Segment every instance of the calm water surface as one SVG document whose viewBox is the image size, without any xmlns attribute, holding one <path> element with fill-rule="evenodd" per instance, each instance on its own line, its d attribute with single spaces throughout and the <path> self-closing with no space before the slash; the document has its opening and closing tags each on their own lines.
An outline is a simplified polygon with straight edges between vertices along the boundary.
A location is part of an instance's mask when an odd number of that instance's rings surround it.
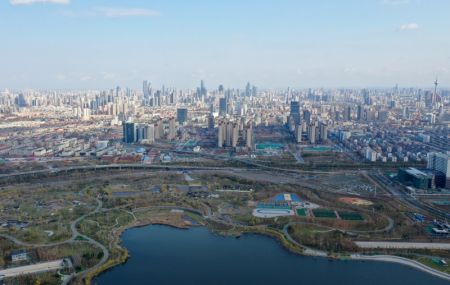
<svg viewBox="0 0 450 285">
<path fill-rule="evenodd" d="M 331 261 L 326 259 L 300 256 L 290 253 L 281 247 L 275 239 L 259 235 L 245 235 L 238 239 L 230 237 L 223 237 L 210 232 L 205 228 L 194 228 L 187 230 L 177 229 L 165 226 L 153 225 L 128 230 L 122 235 L 123 245 L 130 250 L 131 258 L 124 264 L 116 267 L 99 276 L 94 283 L 99 285 L 164 284 L 173 284 L 194 285 L 205 284 L 209 285 L 220 284 L 259 284 L 292 284 L 325 285 L 323 284 L 344 285 L 358 284 L 369 285 L 396 285 L 400 284 L 415 285 L 431 285 L 450 284 L 446 281 L 402 265 L 380 262 L 340 261 Z"/>
</svg>

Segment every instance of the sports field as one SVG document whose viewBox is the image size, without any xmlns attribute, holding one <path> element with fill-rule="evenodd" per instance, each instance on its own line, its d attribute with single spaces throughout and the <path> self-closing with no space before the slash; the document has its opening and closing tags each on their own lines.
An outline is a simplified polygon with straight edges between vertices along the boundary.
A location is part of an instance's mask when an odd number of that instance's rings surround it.
<svg viewBox="0 0 450 285">
<path fill-rule="evenodd" d="M 341 219 L 345 220 L 356 221 L 360 221 L 364 220 L 364 219 L 361 214 L 360 214 L 356 212 L 349 212 L 339 211 L 338 213 L 341 218 Z"/>
<path fill-rule="evenodd" d="M 329 147 L 323 146 L 320 146 L 316 147 L 308 147 L 303 149 L 304 151 L 317 152 L 324 152 L 329 151 L 332 149 Z"/>
<path fill-rule="evenodd" d="M 306 217 L 306 210 L 303 208 L 298 208 L 300 209 L 296 209 L 296 211 L 297 215 L 302 217 Z"/>
<path fill-rule="evenodd" d="M 315 209 L 313 210 L 312 210 L 315 217 L 320 218 L 338 218 L 333 210 L 325 209 Z"/>
<path fill-rule="evenodd" d="M 295 215 L 294 211 L 290 209 L 279 209 L 281 208 L 275 209 L 271 209 L 257 208 L 253 210 L 253 216 L 263 218 L 272 218 L 282 216 L 291 216 Z"/>
</svg>

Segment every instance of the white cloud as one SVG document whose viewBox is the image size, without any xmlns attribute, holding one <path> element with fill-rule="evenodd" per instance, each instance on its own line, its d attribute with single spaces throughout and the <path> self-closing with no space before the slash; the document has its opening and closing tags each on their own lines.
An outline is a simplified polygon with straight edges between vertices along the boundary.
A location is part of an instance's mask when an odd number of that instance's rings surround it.
<svg viewBox="0 0 450 285">
<path fill-rule="evenodd" d="M 415 30 L 419 29 L 419 25 L 416 23 L 409 23 L 401 25 L 399 29 L 402 31 L 409 30 Z"/>
<path fill-rule="evenodd" d="M 70 4 L 70 0 L 11 0 L 9 1 L 11 5 L 28 5 L 37 3 L 41 3 L 58 4 L 66 4 L 64 5 Z"/>
<path fill-rule="evenodd" d="M 94 10 L 97 14 L 107 17 L 155 17 L 160 15 L 160 13 L 156 11 L 148 9 L 140 8 L 133 8 L 111 7 L 95 7 Z"/>
</svg>

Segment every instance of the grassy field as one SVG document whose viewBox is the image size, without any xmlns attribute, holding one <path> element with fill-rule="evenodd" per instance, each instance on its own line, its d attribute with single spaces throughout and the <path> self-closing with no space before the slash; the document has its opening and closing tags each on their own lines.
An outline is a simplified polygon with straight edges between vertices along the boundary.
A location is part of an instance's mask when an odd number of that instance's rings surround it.
<svg viewBox="0 0 450 285">
<path fill-rule="evenodd" d="M 447 265 L 447 266 L 439 264 L 432 260 L 431 258 L 427 257 L 420 257 L 416 260 L 430 267 L 446 273 L 450 274 L 450 266 Z M 450 259 L 445 259 L 444 257 L 444 260 L 448 263 L 446 264 L 450 263 Z"/>
</svg>

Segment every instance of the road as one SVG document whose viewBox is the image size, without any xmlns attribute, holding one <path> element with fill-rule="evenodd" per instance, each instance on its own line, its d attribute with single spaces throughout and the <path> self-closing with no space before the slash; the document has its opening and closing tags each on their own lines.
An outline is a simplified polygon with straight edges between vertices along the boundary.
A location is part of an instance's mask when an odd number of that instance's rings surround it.
<svg viewBox="0 0 450 285">
<path fill-rule="evenodd" d="M 45 169 L 38 170 L 4 174 L 0 174 L 0 179 L 4 179 L 25 176 L 33 176 L 41 174 L 45 174 L 65 172 L 76 171 L 112 169 L 165 169 L 181 171 L 186 170 L 243 170 L 239 167 L 211 167 L 183 166 L 160 164 L 150 164 L 135 163 L 133 164 L 112 164 L 90 165 L 86 165 Z M 350 170 L 340 171 L 336 170 L 332 171 L 312 170 L 289 169 L 285 168 L 273 167 L 258 163 L 248 159 L 229 158 L 228 160 L 234 161 L 246 164 L 252 167 L 269 170 L 290 173 L 331 174 L 345 172 L 353 172 Z M 191 152 L 181 152 L 175 151 L 175 153 L 192 154 Z M 206 157 L 211 158 L 211 155 L 202 154 Z M 198 155 L 198 153 L 192 153 Z"/>
<path fill-rule="evenodd" d="M 298 164 L 305 164 L 305 162 L 302 156 L 301 155 L 301 150 L 299 149 L 300 150 L 295 150 L 289 149 L 289 152 L 293 155 L 296 160 Z"/>
<path fill-rule="evenodd" d="M 450 250 L 450 243 L 430 243 L 408 242 L 399 242 L 377 241 L 356 241 L 355 244 L 362 248 L 379 248 L 412 249 L 439 249 Z"/>
<path fill-rule="evenodd" d="M 9 277 L 13 277 L 26 274 L 30 274 L 49 271 L 55 271 L 64 268 L 64 261 L 65 260 L 62 259 L 54 261 L 40 263 L 29 265 L 11 268 L 6 269 L 4 270 L 0 270 L 0 276 L 3 275 L 7 278 Z"/>
</svg>

